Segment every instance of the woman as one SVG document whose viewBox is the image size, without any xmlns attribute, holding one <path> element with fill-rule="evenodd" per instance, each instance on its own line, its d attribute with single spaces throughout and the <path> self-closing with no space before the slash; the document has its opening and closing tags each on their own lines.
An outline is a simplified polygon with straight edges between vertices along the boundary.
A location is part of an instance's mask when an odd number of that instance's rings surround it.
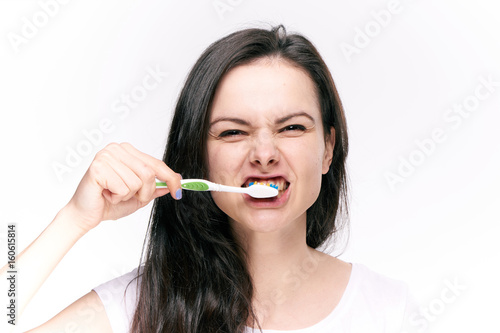
<svg viewBox="0 0 500 333">
<path fill-rule="evenodd" d="M 73 324 L 82 332 L 244 332 L 274 330 L 300 332 L 396 332 L 401 329 L 407 298 L 406 287 L 370 271 L 362 265 L 350 264 L 315 250 L 340 229 L 345 214 L 347 135 L 342 106 L 329 71 L 313 45 L 301 35 L 287 35 L 283 26 L 269 30 L 249 29 L 234 33 L 212 44 L 200 57 L 188 77 L 177 104 L 163 162 L 138 151 L 129 144 L 113 144 L 98 153 L 71 200 L 42 234 L 17 260 L 27 271 L 43 258 L 42 275 L 31 281 L 27 295 L 33 295 L 57 263 L 79 238 L 102 221 L 126 216 L 156 198 L 150 223 L 149 241 L 143 265 L 129 274 L 99 286 L 33 332 L 55 332 Z M 253 181 L 271 182 L 279 186 L 279 195 L 272 199 L 254 199 L 246 195 L 228 193 L 180 191 L 180 172 L 184 178 L 203 178 L 226 185 L 247 186 Z M 169 189 L 155 189 L 155 178 L 166 181 Z M 82 309 L 93 309 L 92 321 L 81 315 Z"/>
</svg>

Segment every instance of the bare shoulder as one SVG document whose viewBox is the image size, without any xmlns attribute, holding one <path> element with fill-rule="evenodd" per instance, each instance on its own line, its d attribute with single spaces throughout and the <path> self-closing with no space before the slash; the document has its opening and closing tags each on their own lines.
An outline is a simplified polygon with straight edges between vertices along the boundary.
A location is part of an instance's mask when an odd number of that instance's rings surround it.
<svg viewBox="0 0 500 333">
<path fill-rule="evenodd" d="M 28 332 L 35 333 L 74 332 L 90 333 L 95 332 L 112 333 L 112 329 L 103 304 L 98 295 L 93 291 L 91 291 L 67 307 L 54 317 L 42 325 Z"/>
</svg>

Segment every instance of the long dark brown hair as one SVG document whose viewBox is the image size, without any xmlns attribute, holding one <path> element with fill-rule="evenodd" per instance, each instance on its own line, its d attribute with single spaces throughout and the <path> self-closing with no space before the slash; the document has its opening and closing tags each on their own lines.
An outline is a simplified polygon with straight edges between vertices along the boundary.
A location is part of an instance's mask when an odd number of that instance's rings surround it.
<svg viewBox="0 0 500 333">
<path fill-rule="evenodd" d="M 148 247 L 144 253 L 145 261 L 142 270 L 137 306 L 132 325 L 132 332 L 149 333 L 153 332 L 188 333 L 243 332 L 247 323 L 258 324 L 252 310 L 253 285 L 247 268 L 245 254 L 234 237 L 226 215 L 217 207 L 209 192 L 197 193 L 184 191 L 182 200 L 177 201 L 166 195 L 155 200 L 150 222 Z M 283 25 L 268 30 L 253 28 L 232 33 L 209 46 L 197 61 L 188 76 L 177 103 L 163 160 L 166 164 L 185 178 L 205 178 L 208 173 L 205 152 L 211 104 L 221 78 L 233 68 L 265 57 L 282 59 L 306 71 L 315 84 L 320 104 L 325 135 L 330 134 L 330 127 L 335 127 L 335 141 L 333 161 L 327 174 L 323 175 L 321 189 L 318 199 L 307 211 L 307 244 L 313 248 L 317 248 L 339 229 L 344 220 L 346 204 L 346 180 L 345 161 L 348 149 L 347 133 L 343 109 L 330 72 L 315 47 L 304 37 L 298 34 L 287 34 Z"/>
</svg>

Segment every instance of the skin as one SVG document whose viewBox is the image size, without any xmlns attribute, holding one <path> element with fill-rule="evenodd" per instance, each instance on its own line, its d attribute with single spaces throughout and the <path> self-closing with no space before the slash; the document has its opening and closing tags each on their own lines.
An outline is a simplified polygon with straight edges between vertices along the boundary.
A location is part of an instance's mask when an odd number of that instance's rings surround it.
<svg viewBox="0 0 500 333">
<path fill-rule="evenodd" d="M 339 302 L 349 279 L 351 267 L 346 263 L 308 247 L 306 243 L 306 211 L 318 197 L 322 174 L 328 171 L 332 158 L 334 142 L 333 135 L 325 137 L 317 98 L 312 81 L 303 71 L 281 60 L 265 59 L 233 69 L 224 77 L 216 93 L 210 119 L 212 123 L 207 148 L 210 180 L 228 185 L 241 186 L 249 175 L 259 179 L 279 175 L 287 179 L 291 186 L 278 201 L 262 201 L 250 200 L 244 195 L 212 192 L 215 202 L 229 217 L 238 240 L 245 248 L 255 289 L 254 306 L 259 322 L 264 329 L 292 330 L 310 326 L 327 316 Z M 18 316 L 63 257 L 79 239 L 104 220 L 115 220 L 128 215 L 143 207 L 155 198 L 170 193 L 173 198 L 180 187 L 180 176 L 161 161 L 143 153 L 126 143 L 110 145 L 98 153 L 80 183 L 73 197 L 37 239 L 17 257 L 17 268 L 23 271 L 23 293 L 18 300 Z M 76 301 L 46 323 L 30 331 L 38 333 L 71 330 L 82 332 L 113 332 L 99 296 L 92 291 Z M 166 182 L 169 189 L 155 189 L 155 178 Z M 7 265 L 0 272 L 0 279 L 6 279 Z M 221 132 L 232 135 L 221 138 Z"/>
<path fill-rule="evenodd" d="M 291 330 L 310 326 L 327 316 L 339 302 L 350 275 L 350 265 L 308 247 L 306 243 L 306 212 L 319 196 L 322 175 L 328 171 L 333 156 L 334 132 L 332 127 L 330 136 L 325 137 L 318 100 L 313 82 L 305 72 L 282 60 L 266 58 L 231 70 L 222 80 L 215 95 L 210 118 L 210 134 L 207 144 L 207 154 L 211 181 L 236 186 L 244 184 L 248 177 L 266 179 L 280 174 L 291 183 L 282 203 L 252 201 L 244 195 L 212 192 L 215 203 L 228 215 L 238 239 L 246 250 L 256 293 L 254 304 L 262 328 L 268 329 Z"/>
</svg>

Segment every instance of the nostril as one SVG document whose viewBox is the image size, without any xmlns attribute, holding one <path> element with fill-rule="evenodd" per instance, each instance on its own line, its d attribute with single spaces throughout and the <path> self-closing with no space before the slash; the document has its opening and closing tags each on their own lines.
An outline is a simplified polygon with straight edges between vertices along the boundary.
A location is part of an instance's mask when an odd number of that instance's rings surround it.
<svg viewBox="0 0 500 333">
<path fill-rule="evenodd" d="M 253 163 L 260 166 L 264 167 L 273 165 L 277 163 L 280 159 L 279 153 L 277 149 L 255 149 L 251 154 L 250 158 Z"/>
<path fill-rule="evenodd" d="M 280 159 L 280 155 L 278 147 L 276 146 L 274 142 L 268 142 L 268 140 L 256 142 L 255 146 L 252 148 L 249 156 L 251 161 L 255 164 L 264 167 L 276 164 Z"/>
<path fill-rule="evenodd" d="M 262 161 L 257 159 L 256 161 L 255 159 L 255 163 L 256 163 L 263 166 L 275 164 L 276 162 L 276 160 L 275 159 L 271 159 L 264 163 L 262 163 Z"/>
</svg>

